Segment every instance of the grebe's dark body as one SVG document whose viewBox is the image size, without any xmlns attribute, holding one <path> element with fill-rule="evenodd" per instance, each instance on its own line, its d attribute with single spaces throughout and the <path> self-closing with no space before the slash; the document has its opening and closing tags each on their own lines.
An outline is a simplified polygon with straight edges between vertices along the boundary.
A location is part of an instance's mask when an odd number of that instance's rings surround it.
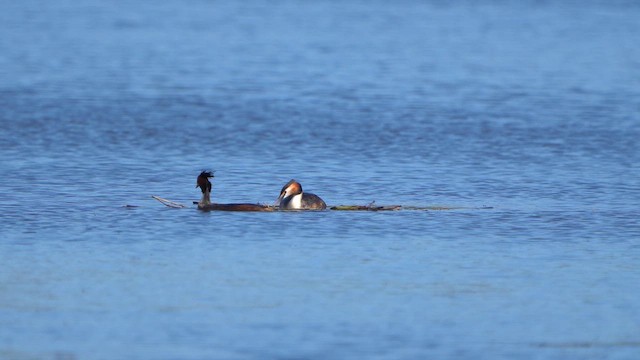
<svg viewBox="0 0 640 360">
<path fill-rule="evenodd" d="M 212 185 L 209 179 L 214 177 L 213 173 L 208 171 L 202 171 L 198 177 L 196 188 L 200 188 L 202 192 L 202 199 L 197 203 L 198 209 L 203 210 L 232 211 L 273 211 L 274 208 L 266 205 L 245 203 L 235 203 L 223 204 L 211 203 L 210 198 L 212 187 Z"/>
<path fill-rule="evenodd" d="M 198 204 L 198 209 L 206 211 L 242 211 L 246 212 L 259 211 L 265 212 L 274 211 L 275 209 L 274 207 L 266 205 L 246 203 L 233 203 L 223 204 L 211 203 L 207 205 L 202 205 Z"/>
</svg>

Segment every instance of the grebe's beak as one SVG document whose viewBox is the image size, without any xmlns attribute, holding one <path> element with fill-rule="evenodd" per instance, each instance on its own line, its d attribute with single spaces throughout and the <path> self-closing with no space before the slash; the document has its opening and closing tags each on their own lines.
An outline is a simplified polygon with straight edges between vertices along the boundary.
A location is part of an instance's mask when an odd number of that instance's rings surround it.
<svg viewBox="0 0 640 360">
<path fill-rule="evenodd" d="M 275 206 L 279 206 L 283 198 L 285 197 L 286 193 L 285 191 L 282 191 L 276 201 L 274 205 Z"/>
</svg>

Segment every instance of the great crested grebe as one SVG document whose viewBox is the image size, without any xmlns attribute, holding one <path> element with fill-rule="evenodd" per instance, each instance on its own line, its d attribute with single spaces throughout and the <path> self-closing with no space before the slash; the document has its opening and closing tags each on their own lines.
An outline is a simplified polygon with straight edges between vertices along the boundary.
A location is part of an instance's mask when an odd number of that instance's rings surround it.
<svg viewBox="0 0 640 360">
<path fill-rule="evenodd" d="M 212 185 L 209 179 L 214 177 L 213 173 L 208 171 L 202 171 L 198 177 L 196 188 L 200 187 L 202 194 L 202 198 L 198 204 L 198 209 L 207 211 L 211 210 L 226 211 L 274 211 L 273 207 L 266 206 L 266 205 L 246 203 L 233 203 L 227 204 L 211 203 L 210 197 Z"/>
<path fill-rule="evenodd" d="M 198 204 L 199 207 L 203 207 L 211 204 L 210 198 L 211 188 L 212 190 L 212 185 L 209 179 L 214 177 L 213 173 L 209 171 L 202 171 L 199 175 L 197 179 L 197 183 L 196 188 L 200 187 L 203 195 L 201 200 Z"/>
<path fill-rule="evenodd" d="M 301 184 L 295 180 L 292 179 L 283 187 L 279 196 L 276 202 L 280 209 L 291 210 L 300 210 L 304 209 L 315 210 L 321 210 L 326 209 L 326 204 L 318 195 L 303 192 Z"/>
</svg>

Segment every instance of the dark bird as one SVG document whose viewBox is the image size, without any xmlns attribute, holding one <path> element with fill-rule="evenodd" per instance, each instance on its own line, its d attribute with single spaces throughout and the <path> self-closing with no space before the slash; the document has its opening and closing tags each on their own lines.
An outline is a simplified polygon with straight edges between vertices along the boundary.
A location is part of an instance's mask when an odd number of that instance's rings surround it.
<svg viewBox="0 0 640 360">
<path fill-rule="evenodd" d="M 199 205 L 204 206 L 210 204 L 210 194 L 212 189 L 212 185 L 209 179 L 214 177 L 213 173 L 209 171 L 202 171 L 197 178 L 197 183 L 196 187 L 201 189 L 203 195 Z"/>
</svg>

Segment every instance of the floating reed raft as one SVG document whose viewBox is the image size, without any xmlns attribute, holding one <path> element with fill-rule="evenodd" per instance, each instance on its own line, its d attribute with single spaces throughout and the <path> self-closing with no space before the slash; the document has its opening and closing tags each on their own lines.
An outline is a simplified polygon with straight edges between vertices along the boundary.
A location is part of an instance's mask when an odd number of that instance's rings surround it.
<svg viewBox="0 0 640 360">
<path fill-rule="evenodd" d="M 470 208 L 456 207 L 434 206 L 426 206 L 422 207 L 416 206 L 388 205 L 379 206 L 371 204 L 367 205 L 343 205 L 333 206 L 329 208 L 330 210 L 345 211 L 396 211 L 403 210 L 426 211 L 436 211 L 451 210 L 472 209 Z M 473 208 L 476 209 L 489 209 L 489 207 L 483 207 L 481 208 Z"/>
<path fill-rule="evenodd" d="M 383 205 L 379 206 L 372 203 L 367 205 L 340 205 L 328 207 L 328 210 L 337 211 L 398 211 L 402 210 L 425 211 L 463 210 L 464 209 L 492 209 L 492 207 L 469 208 L 459 207 L 433 206 L 427 206 L 423 207 L 415 206 L 389 205 Z M 198 205 L 198 209 L 204 211 L 232 211 L 255 212 L 267 212 L 280 211 L 277 207 L 270 205 L 246 203 L 231 203 L 225 204 L 213 203 L 202 205 L 195 201 L 192 203 Z M 164 205 L 171 208 L 188 208 L 189 206 L 156 196 L 151 197 Z M 302 211 L 319 211 L 317 210 L 299 210 Z"/>
<path fill-rule="evenodd" d="M 343 205 L 333 206 L 329 207 L 330 210 L 343 211 L 390 211 L 401 210 L 402 206 L 398 205 L 378 206 L 371 204 L 368 205 Z"/>
</svg>

